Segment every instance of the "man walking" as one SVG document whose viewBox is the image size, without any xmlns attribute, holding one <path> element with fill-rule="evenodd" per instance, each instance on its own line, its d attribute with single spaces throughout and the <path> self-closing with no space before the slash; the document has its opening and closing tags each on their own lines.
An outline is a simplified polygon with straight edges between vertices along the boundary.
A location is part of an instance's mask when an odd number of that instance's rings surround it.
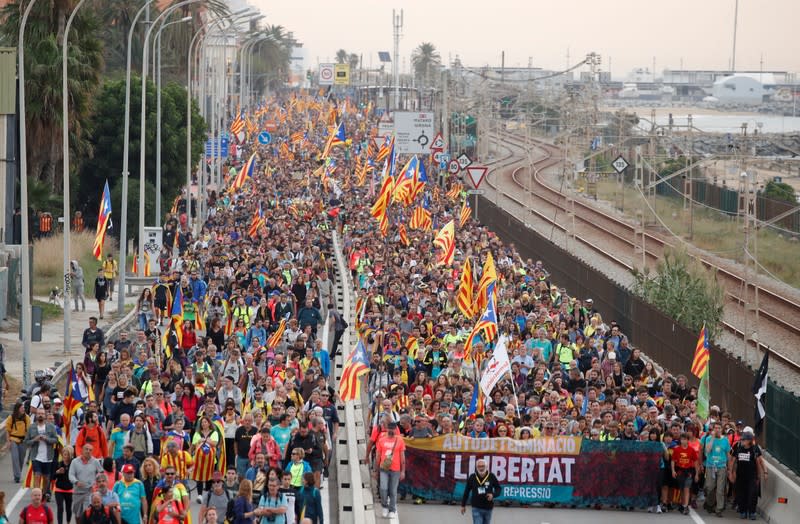
<svg viewBox="0 0 800 524">
<path fill-rule="evenodd" d="M 487 462 L 483 459 L 476 460 L 476 471 L 469 476 L 465 490 L 462 498 L 461 509 L 461 513 L 465 514 L 467 501 L 470 500 L 472 509 L 473 524 L 490 524 L 492 512 L 494 504 L 494 499 L 501 494 L 501 487 L 495 475 L 488 470 Z"/>
<path fill-rule="evenodd" d="M 715 422 L 712 434 L 705 435 L 701 440 L 700 450 L 702 459 L 702 467 L 705 471 L 705 507 L 709 513 L 714 513 L 721 518 L 725 502 L 725 496 L 727 485 L 727 462 L 730 451 L 730 444 L 727 438 L 722 435 L 722 422 Z"/>
<path fill-rule="evenodd" d="M 387 424 L 387 433 L 378 437 L 376 448 L 376 468 L 374 472 L 374 476 L 380 475 L 380 495 L 383 508 L 382 513 L 383 518 L 395 518 L 397 514 L 397 495 L 399 482 L 405 478 L 406 459 L 405 454 L 405 446 L 403 438 L 399 435 L 397 422 L 392 421 Z"/>
<path fill-rule="evenodd" d="M 105 474 L 100 461 L 92 456 L 93 448 L 92 444 L 86 444 L 82 447 L 80 457 L 74 460 L 70 463 L 69 474 L 69 479 L 73 484 L 73 499 L 72 514 L 78 516 L 82 515 L 84 510 L 90 503 L 90 497 L 97 474 Z"/>
</svg>

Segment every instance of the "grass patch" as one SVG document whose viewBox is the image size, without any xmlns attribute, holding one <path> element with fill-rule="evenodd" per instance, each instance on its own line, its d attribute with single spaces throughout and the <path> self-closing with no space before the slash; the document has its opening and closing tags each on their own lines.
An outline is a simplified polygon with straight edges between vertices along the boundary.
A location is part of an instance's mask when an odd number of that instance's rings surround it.
<svg viewBox="0 0 800 524">
<path fill-rule="evenodd" d="M 33 305 L 41 307 L 43 311 L 42 315 L 43 317 L 42 319 L 43 323 L 56 319 L 63 318 L 63 309 L 57 305 L 47 302 L 37 300 L 33 300 Z"/>
<path fill-rule="evenodd" d="M 33 294 L 46 297 L 54 286 L 63 289 L 63 236 L 60 234 L 34 241 L 33 280 Z M 92 253 L 94 240 L 94 233 L 87 232 L 77 233 L 73 232 L 70 237 L 70 250 L 71 258 L 77 260 L 84 271 L 85 293 L 87 297 L 93 296 L 94 279 L 97 271 L 100 267 L 100 262 L 95 259 Z M 104 253 L 117 253 L 116 242 L 110 237 L 106 237 Z"/>
<path fill-rule="evenodd" d="M 719 211 L 698 204 L 694 204 L 693 217 L 689 209 L 683 209 L 682 198 L 656 195 L 655 204 L 651 203 L 659 218 L 672 232 L 694 245 L 718 256 L 740 262 L 744 262 L 744 236 L 742 224 L 737 217 L 730 217 Z M 780 280 L 800 289 L 800 264 L 796 263 L 800 256 L 800 242 L 786 237 L 770 229 L 761 229 L 758 234 L 758 261 L 768 271 Z M 653 215 L 649 208 L 645 205 L 638 191 L 626 184 L 622 193 L 616 181 L 601 180 L 598 184 L 598 199 L 612 203 L 630 219 L 635 219 L 637 211 L 641 211 L 648 222 L 652 223 Z M 690 239 L 690 221 L 692 234 Z M 753 246 L 751 239 L 751 251 Z"/>
</svg>

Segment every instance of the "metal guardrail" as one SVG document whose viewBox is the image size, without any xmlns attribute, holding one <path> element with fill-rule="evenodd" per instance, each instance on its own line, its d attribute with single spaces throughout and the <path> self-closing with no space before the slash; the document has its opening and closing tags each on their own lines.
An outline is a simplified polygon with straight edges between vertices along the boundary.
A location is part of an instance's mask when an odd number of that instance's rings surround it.
<svg viewBox="0 0 800 524">
<path fill-rule="evenodd" d="M 362 457 L 366 457 L 366 429 L 364 423 L 364 406 L 360 400 L 337 406 L 345 430 L 340 432 L 336 444 L 337 470 L 339 489 L 339 524 L 375 524 L 375 518 L 369 466 Z M 339 234 L 334 230 L 332 234 L 336 262 L 337 278 L 337 291 L 341 296 L 342 311 L 350 326 L 343 335 L 341 340 L 342 348 L 335 360 L 334 371 L 337 387 L 342 374 L 346 353 L 350 351 L 355 334 L 355 317 L 353 288 L 341 249 Z"/>
<path fill-rule="evenodd" d="M 120 319 L 115 322 L 103 332 L 108 340 L 116 335 L 121 331 L 131 325 L 136 320 L 136 309 L 134 308 Z M 57 386 L 66 376 L 68 366 L 71 359 L 67 358 L 57 366 L 54 372 L 53 384 Z M 4 447 L 8 439 L 5 423 L 7 419 L 3 419 L 0 423 L 0 448 Z"/>
</svg>

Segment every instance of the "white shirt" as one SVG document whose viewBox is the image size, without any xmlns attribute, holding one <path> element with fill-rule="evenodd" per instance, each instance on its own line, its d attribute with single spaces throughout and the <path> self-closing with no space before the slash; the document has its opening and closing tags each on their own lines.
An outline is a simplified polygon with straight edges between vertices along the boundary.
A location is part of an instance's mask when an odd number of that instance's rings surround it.
<svg viewBox="0 0 800 524">
<path fill-rule="evenodd" d="M 51 445 L 45 441 L 39 441 L 36 454 L 34 460 L 41 462 L 49 462 L 48 455 L 48 449 Z M 41 425 L 37 424 L 37 431 L 40 437 L 46 435 L 46 424 Z"/>
</svg>

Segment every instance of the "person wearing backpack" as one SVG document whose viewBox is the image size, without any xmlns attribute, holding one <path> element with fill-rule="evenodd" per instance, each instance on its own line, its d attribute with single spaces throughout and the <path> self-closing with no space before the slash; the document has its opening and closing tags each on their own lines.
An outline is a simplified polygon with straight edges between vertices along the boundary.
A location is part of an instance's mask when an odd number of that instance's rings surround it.
<svg viewBox="0 0 800 524">
<path fill-rule="evenodd" d="M 116 520 L 112 515 L 112 513 L 108 506 L 103 505 L 103 495 L 98 491 L 93 493 L 92 493 L 90 505 L 85 509 L 78 520 L 78 524 L 116 524 Z"/>
<path fill-rule="evenodd" d="M 31 491 L 31 503 L 24 507 L 20 514 L 20 524 L 52 524 L 54 521 L 54 516 L 50 507 L 42 503 L 43 494 L 41 488 L 33 488 Z"/>
<path fill-rule="evenodd" d="M 295 502 L 295 514 L 301 523 L 304 519 L 310 520 L 312 524 L 324 524 L 324 520 L 320 491 L 315 486 L 315 481 L 313 473 L 305 473 L 303 476 L 303 486 L 297 492 Z"/>
<path fill-rule="evenodd" d="M 221 472 L 215 471 L 212 475 L 212 486 L 210 490 L 206 492 L 202 498 L 202 503 L 200 511 L 200 521 L 203 522 L 206 514 L 210 509 L 216 509 L 217 524 L 224 524 L 228 510 L 229 503 L 233 501 L 227 489 L 225 489 Z"/>
</svg>

